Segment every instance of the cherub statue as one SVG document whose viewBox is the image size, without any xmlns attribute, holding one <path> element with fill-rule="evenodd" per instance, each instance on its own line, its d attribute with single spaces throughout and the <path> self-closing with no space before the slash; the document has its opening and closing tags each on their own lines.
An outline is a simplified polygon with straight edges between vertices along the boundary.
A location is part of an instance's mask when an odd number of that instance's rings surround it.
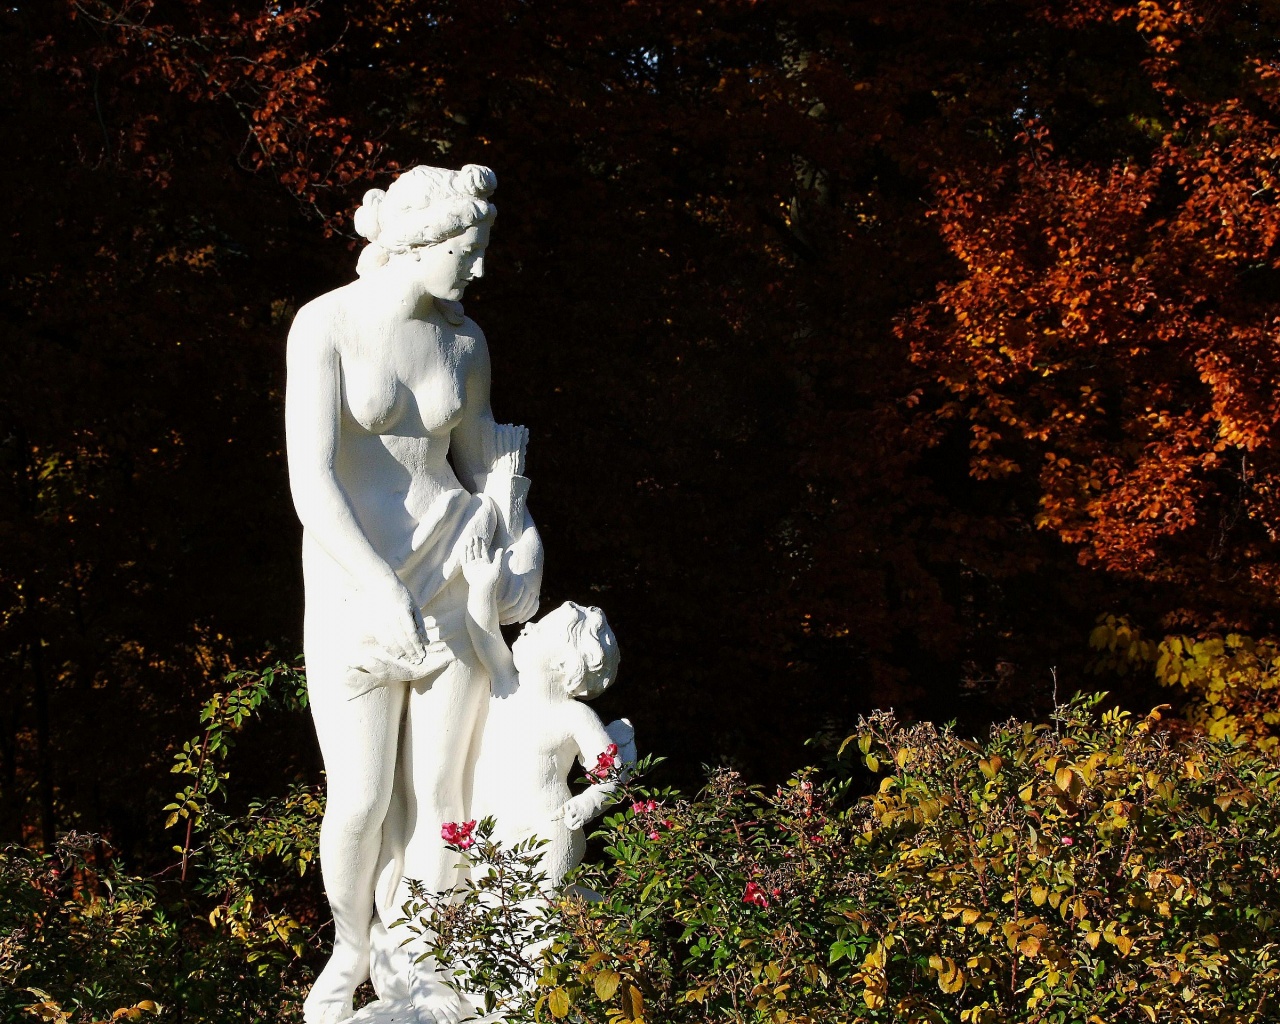
<svg viewBox="0 0 1280 1024">
<path fill-rule="evenodd" d="M 604 726 L 598 716 L 581 701 L 597 697 L 615 680 L 620 659 L 616 639 L 601 610 L 568 602 L 527 626 L 509 649 L 498 630 L 498 595 L 501 577 L 502 549 L 491 552 L 478 536 L 463 555 L 462 570 L 469 585 L 467 624 L 475 650 L 489 673 L 493 687 L 474 776 L 472 815 L 495 818 L 495 835 L 506 847 L 535 835 L 546 842 L 541 863 L 549 887 L 557 886 L 585 852 L 584 825 L 608 806 L 618 785 L 606 769 L 635 762 L 634 730 L 625 718 Z M 575 758 L 601 780 L 575 796 L 566 782 Z"/>
</svg>

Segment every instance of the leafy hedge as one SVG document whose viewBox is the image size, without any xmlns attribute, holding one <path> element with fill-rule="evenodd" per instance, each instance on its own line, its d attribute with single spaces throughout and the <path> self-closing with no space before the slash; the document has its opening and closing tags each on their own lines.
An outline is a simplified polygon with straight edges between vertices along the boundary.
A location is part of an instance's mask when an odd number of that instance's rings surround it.
<svg viewBox="0 0 1280 1024">
<path fill-rule="evenodd" d="M 507 892 L 527 904 L 537 851 L 503 850 L 486 837 L 458 855 L 472 862 L 472 891 L 461 903 L 421 898 L 410 910 L 429 925 L 437 919 L 479 956 L 476 969 L 513 1021 L 560 1019 L 584 1023 L 931 1021 L 942 1022 L 1260 1022 L 1280 1019 L 1280 948 L 1275 927 L 1280 914 L 1280 767 L 1268 752 L 1237 742 L 1168 731 L 1157 713 L 1138 719 L 1088 698 L 1061 707 L 1050 724 L 1006 723 L 978 744 L 932 724 L 904 725 L 885 712 L 860 723 L 833 772 L 804 772 L 773 791 L 747 786 L 731 773 L 718 771 L 695 799 L 636 787 L 597 833 L 602 853 L 578 872 L 576 892 L 547 909 L 546 944 L 535 949 L 529 929 L 496 923 L 493 900 Z M 307 830 L 321 807 L 312 794 L 253 812 L 250 820 L 220 819 L 204 804 L 191 853 L 191 877 L 175 890 L 136 878 L 52 872 L 52 860 L 13 850 L 0 857 L 0 1017 L 21 1010 L 53 1020 L 105 1020 L 115 1009 L 183 1021 L 291 1020 L 320 952 L 290 908 Z M 865 769 L 879 782 L 868 796 Z"/>
</svg>

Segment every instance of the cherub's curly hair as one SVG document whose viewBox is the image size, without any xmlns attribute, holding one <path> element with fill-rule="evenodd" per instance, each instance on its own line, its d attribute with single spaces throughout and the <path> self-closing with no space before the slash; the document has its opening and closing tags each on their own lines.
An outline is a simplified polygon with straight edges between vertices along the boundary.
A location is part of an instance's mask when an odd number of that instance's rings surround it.
<svg viewBox="0 0 1280 1024">
<path fill-rule="evenodd" d="M 600 694 L 616 679 L 620 657 L 617 640 L 602 611 L 595 607 L 584 607 L 572 602 L 565 602 L 576 614 L 566 628 L 566 640 L 574 655 L 566 660 L 567 689 L 575 698 L 591 699 Z"/>
</svg>

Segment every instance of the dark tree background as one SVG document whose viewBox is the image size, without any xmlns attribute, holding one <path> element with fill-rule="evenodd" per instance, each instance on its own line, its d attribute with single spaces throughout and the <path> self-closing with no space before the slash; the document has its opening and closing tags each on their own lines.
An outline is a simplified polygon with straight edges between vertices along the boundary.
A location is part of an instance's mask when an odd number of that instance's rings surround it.
<svg viewBox="0 0 1280 1024">
<path fill-rule="evenodd" d="M 1043 713 L 1054 691 L 1089 687 L 1087 635 L 1098 614 L 1123 612 L 1150 626 L 1269 628 L 1275 608 L 1269 463 L 1276 291 L 1274 45 L 1280 9 L 1272 3 L 1110 4 L 984 0 L 724 0 L 630 3 L 419 0 L 13 0 L 1 13 L 7 242 L 0 254 L 0 839 L 41 840 L 70 825 L 104 832 L 124 850 L 151 851 L 173 751 L 224 672 L 300 651 L 299 539 L 282 458 L 283 343 L 295 308 L 355 273 L 350 216 L 364 191 L 414 163 L 487 163 L 499 173 L 498 217 L 486 278 L 467 293 L 467 308 L 490 337 L 496 415 L 530 427 L 531 506 L 548 548 L 544 607 L 570 598 L 603 606 L 622 641 L 625 671 L 600 712 L 631 715 L 646 748 L 669 757 L 669 779 L 695 778 L 701 763 L 729 763 L 764 779 L 818 756 L 804 742 L 876 706 L 973 727 L 1011 712 Z M 245 769 L 263 786 L 319 771 L 308 723 L 300 718 L 246 748 Z M 1105 681 L 1135 702 L 1154 700 L 1145 682 Z M 1189 449 L 1151 446 L 1199 430 Z"/>
</svg>

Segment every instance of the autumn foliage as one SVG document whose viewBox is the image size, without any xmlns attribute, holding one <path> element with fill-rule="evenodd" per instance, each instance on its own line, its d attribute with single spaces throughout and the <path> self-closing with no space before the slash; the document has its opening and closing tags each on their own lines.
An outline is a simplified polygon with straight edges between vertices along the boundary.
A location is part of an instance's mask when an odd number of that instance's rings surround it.
<svg viewBox="0 0 1280 1024">
<path fill-rule="evenodd" d="M 1152 81 L 1150 111 L 1134 112 L 1132 150 L 1105 163 L 1057 153 L 1048 120 L 1029 108 L 1013 162 L 937 176 L 939 229 L 965 272 L 900 328 L 914 362 L 937 376 L 948 396 L 935 415 L 968 421 L 971 475 L 980 480 L 1030 474 L 1040 495 L 1035 524 L 1077 547 L 1079 560 L 1114 573 L 1186 588 L 1189 603 L 1226 600 L 1224 592 L 1269 603 L 1278 578 L 1273 542 L 1279 522 L 1270 434 L 1277 417 L 1276 279 L 1280 210 L 1276 203 L 1278 68 L 1263 37 L 1230 39 L 1216 5 L 1144 4 L 1131 9 L 1092 8 L 1062 19 L 1078 23 L 1105 17 L 1132 24 L 1151 49 L 1142 65 Z M 1205 95 L 1204 62 L 1232 83 L 1227 95 Z"/>
<path fill-rule="evenodd" d="M 1154 663 L 1095 682 L 1089 638 L 1100 616 L 1124 617 L 1151 642 L 1254 636 L 1264 654 L 1277 630 L 1277 501 L 1272 440 L 1280 285 L 1276 12 L 1246 3 L 797 0 L 631 3 L 374 0 L 19 0 L 2 12 L 8 244 L 1 253 L 0 420 L 0 836 L 51 846 L 58 830 L 77 825 L 160 863 L 152 811 L 170 799 L 167 771 L 189 716 L 226 672 L 297 652 L 301 622 L 296 536 L 282 458 L 283 336 L 297 306 L 352 276 L 351 210 L 365 188 L 416 162 L 486 162 L 500 175 L 490 275 L 468 293 L 468 307 L 490 336 L 499 415 L 531 427 L 532 509 L 551 553 L 544 597 L 604 605 L 627 650 L 624 685 L 603 699 L 687 780 L 707 761 L 773 777 L 803 760 L 803 740 L 879 705 L 975 727 L 1013 711 L 1043 715 L 1060 689 L 1108 685 L 1132 703 L 1168 699 Z M 314 740 L 302 719 L 243 755 L 268 786 L 315 781 Z"/>
</svg>

